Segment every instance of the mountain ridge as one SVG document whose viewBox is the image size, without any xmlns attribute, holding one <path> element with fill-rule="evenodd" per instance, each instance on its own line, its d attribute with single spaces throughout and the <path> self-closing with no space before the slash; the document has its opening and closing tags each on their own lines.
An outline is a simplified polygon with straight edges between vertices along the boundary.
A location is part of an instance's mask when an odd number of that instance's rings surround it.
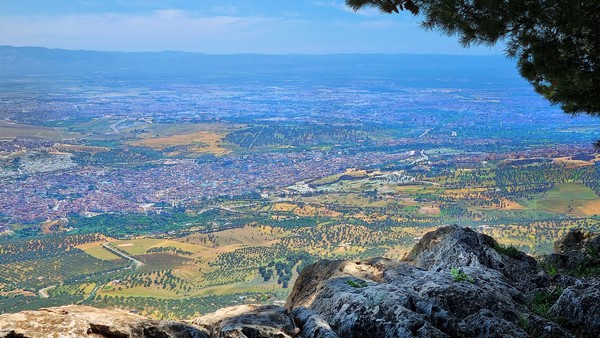
<svg viewBox="0 0 600 338">
<path fill-rule="evenodd" d="M 436 77 L 458 71 L 467 73 L 478 74 L 485 70 L 488 76 L 511 77 L 517 78 L 515 66 L 507 59 L 500 55 L 482 56 L 426 54 L 326 54 L 322 55 L 302 54 L 210 54 L 173 51 L 151 52 L 111 52 L 84 50 L 51 49 L 43 47 L 24 47 L 0 46 L 0 74 L 4 77 L 12 77 L 26 75 L 46 75 L 79 77 L 83 76 L 114 75 L 125 79 L 138 76 L 184 77 L 188 78 L 213 74 L 238 74 L 261 75 L 286 74 L 290 71 L 305 74 L 322 74 L 324 69 L 345 78 L 349 72 L 356 72 L 375 77 L 393 77 L 400 78 L 416 71 L 426 77 Z"/>
</svg>

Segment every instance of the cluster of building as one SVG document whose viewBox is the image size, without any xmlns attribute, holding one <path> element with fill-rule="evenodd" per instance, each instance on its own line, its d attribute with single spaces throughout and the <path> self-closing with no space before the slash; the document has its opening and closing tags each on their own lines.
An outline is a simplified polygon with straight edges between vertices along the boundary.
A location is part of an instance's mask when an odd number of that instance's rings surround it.
<svg viewBox="0 0 600 338">
<path fill-rule="evenodd" d="M 347 155 L 335 152 L 305 151 L 301 152 L 282 152 L 246 155 L 232 155 L 205 162 L 167 160 L 160 164 L 144 169 L 126 167 L 122 168 L 76 167 L 66 170 L 13 177 L 0 180 L 0 214 L 16 222 L 32 222 L 49 219 L 58 219 L 73 213 L 88 215 L 107 212 L 149 212 L 148 204 L 160 202 L 182 206 L 196 204 L 202 200 L 223 196 L 236 196 L 263 192 L 288 186 L 302 180 L 324 177 L 352 168 L 385 163 L 405 159 L 408 155 L 404 153 L 367 152 Z"/>
</svg>

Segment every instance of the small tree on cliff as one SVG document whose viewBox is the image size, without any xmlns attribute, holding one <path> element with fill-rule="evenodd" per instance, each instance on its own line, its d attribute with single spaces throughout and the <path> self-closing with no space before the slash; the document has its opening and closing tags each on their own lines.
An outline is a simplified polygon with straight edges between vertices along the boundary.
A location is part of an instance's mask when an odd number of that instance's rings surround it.
<svg viewBox="0 0 600 338">
<path fill-rule="evenodd" d="M 553 104 L 559 104 L 566 113 L 575 114 L 585 113 L 594 116 L 600 116 L 600 1 L 596 0 L 346 0 L 346 4 L 354 10 L 358 10 L 363 7 L 374 7 L 385 13 L 397 13 L 407 11 L 414 15 L 422 14 L 424 18 L 422 26 L 427 29 L 437 29 L 449 35 L 458 35 L 463 46 L 476 45 L 493 45 L 500 41 L 505 41 L 507 55 L 517 60 L 520 74 L 531 83 L 537 92 L 545 97 Z M 600 149 L 600 140 L 595 145 Z"/>
</svg>

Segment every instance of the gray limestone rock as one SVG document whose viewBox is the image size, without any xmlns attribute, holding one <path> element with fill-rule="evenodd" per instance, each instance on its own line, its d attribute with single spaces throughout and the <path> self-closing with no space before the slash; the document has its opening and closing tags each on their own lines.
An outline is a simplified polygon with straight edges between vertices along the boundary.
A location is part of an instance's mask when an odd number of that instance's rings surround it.
<svg viewBox="0 0 600 338">
<path fill-rule="evenodd" d="M 425 236 L 402 263 L 381 258 L 360 262 L 336 261 L 320 261 L 304 269 L 297 281 L 286 303 L 288 310 L 304 307 L 315 312 L 326 321 L 339 337 L 526 337 L 542 332 L 549 337 L 574 337 L 571 333 L 554 323 L 531 312 L 528 307 L 528 299 L 524 292 L 534 290 L 534 286 L 524 285 L 540 276 L 547 278 L 531 257 L 521 254 L 513 258 L 497 252 L 494 248 L 495 243 L 492 238 L 469 230 L 454 226 L 439 229 Z"/>
<path fill-rule="evenodd" d="M 517 253 L 514 257 L 509 257 L 497 250 L 498 244 L 492 237 L 474 231 L 468 228 L 463 228 L 456 226 L 446 226 L 426 234 L 404 258 L 403 261 L 418 267 L 433 271 L 443 269 L 462 267 L 486 268 L 498 271 L 515 287 L 520 290 L 526 292 L 550 285 L 550 276 L 539 268 L 535 259 L 521 252 Z"/>
<path fill-rule="evenodd" d="M 200 328 L 180 322 L 150 320 L 134 314 L 119 310 L 112 310 L 100 309 L 84 306 L 71 305 L 55 308 L 41 309 L 37 311 L 25 311 L 18 313 L 0 315 L 0 338 L 17 338 L 21 337 L 36 338 L 56 337 L 67 338 L 91 337 L 106 338 L 112 337 L 135 338 L 139 337 L 148 338 L 209 338 L 208 332 Z"/>
<path fill-rule="evenodd" d="M 590 279 L 585 282 L 581 282 L 576 285 L 566 288 L 557 301 L 550 309 L 549 314 L 561 321 L 563 326 L 584 337 L 600 337 L 600 280 L 596 279 Z"/>
<path fill-rule="evenodd" d="M 289 338 L 297 336 L 300 330 L 295 325 L 287 310 L 281 307 L 275 306 L 240 305 L 221 309 L 213 313 L 201 317 L 195 318 L 192 322 L 196 325 L 203 327 L 210 331 L 212 338 L 269 338 L 273 337 L 278 338 Z"/>
<path fill-rule="evenodd" d="M 291 314 L 295 322 L 301 329 L 300 335 L 304 338 L 338 338 L 337 334 L 333 331 L 327 322 L 315 312 L 303 307 L 298 307 L 292 310 Z"/>
</svg>

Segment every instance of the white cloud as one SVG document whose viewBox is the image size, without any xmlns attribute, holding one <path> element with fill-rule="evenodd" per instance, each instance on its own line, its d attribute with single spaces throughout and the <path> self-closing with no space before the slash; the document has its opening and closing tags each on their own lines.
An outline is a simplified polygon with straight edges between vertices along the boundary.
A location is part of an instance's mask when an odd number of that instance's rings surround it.
<svg viewBox="0 0 600 338">
<path fill-rule="evenodd" d="M 259 17 L 217 16 L 207 17 L 198 17 L 181 10 L 159 10 L 147 15 L 128 15 L 111 13 L 67 15 L 55 17 L 21 17 L 11 16 L 0 17 L 0 44 L 49 46 L 63 48 L 116 50 L 156 50 L 173 49 L 222 53 L 233 52 L 227 46 L 235 48 L 236 44 L 243 44 L 259 35 L 268 33 L 270 27 L 277 23 L 275 19 Z"/>
</svg>

